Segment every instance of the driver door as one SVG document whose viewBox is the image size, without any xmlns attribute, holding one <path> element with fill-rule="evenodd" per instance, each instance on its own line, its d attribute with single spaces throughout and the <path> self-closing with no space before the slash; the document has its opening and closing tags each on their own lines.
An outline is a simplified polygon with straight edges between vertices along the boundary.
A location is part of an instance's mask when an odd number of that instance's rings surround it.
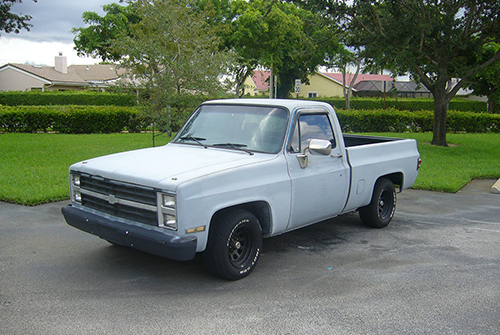
<svg viewBox="0 0 500 335">
<path fill-rule="evenodd" d="M 292 229 L 333 217 L 342 211 L 347 200 L 348 192 L 348 167 L 345 159 L 342 155 L 336 136 L 342 136 L 342 134 L 334 134 L 328 111 L 320 109 L 313 110 L 300 110 L 296 112 L 295 122 L 292 135 L 288 145 L 286 155 L 288 170 L 292 186 L 291 211 L 290 220 L 287 229 Z M 309 143 L 313 139 L 328 140 L 332 145 L 332 152 L 328 155 L 322 155 L 312 154 L 307 150 Z M 298 156 L 305 153 L 307 154 L 308 163 L 306 167 L 301 167 Z"/>
</svg>

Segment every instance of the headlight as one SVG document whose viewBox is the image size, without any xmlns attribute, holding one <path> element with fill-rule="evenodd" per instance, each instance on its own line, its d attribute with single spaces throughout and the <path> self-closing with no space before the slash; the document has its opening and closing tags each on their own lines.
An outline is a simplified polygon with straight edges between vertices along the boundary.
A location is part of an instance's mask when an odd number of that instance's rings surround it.
<svg viewBox="0 0 500 335">
<path fill-rule="evenodd" d="M 81 193 L 79 191 L 75 191 L 74 194 L 74 201 L 81 203 L 82 201 Z"/>
<path fill-rule="evenodd" d="M 72 176 L 73 178 L 73 183 L 74 185 L 79 187 L 81 184 L 80 175 L 73 174 Z"/>
<path fill-rule="evenodd" d="M 176 206 L 176 200 L 175 196 L 164 194 L 163 195 L 163 206 L 166 207 L 171 208 L 175 208 Z"/>
<path fill-rule="evenodd" d="M 81 178 L 79 174 L 71 173 L 70 176 L 70 180 L 71 184 L 70 186 L 70 190 L 72 194 L 72 200 L 79 203 L 82 203 L 82 197 L 80 191 L 81 182 Z"/>
<path fill-rule="evenodd" d="M 176 206 L 176 199 L 175 195 L 167 194 L 162 194 L 161 211 L 162 212 L 161 221 L 162 221 L 160 225 L 166 228 L 173 230 L 177 230 Z"/>
<path fill-rule="evenodd" d="M 174 215 L 168 214 L 164 214 L 164 226 L 171 229 L 175 230 L 177 229 L 177 225 L 176 216 Z"/>
</svg>

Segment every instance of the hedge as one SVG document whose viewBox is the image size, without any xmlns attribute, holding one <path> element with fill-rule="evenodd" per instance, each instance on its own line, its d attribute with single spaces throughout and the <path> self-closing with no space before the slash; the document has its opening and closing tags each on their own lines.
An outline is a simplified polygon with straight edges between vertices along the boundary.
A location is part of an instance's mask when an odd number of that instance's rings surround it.
<svg viewBox="0 0 500 335">
<path fill-rule="evenodd" d="M 108 106 L 104 107 L 88 106 L 21 106 L 17 107 L 0 107 L 0 131 L 7 132 L 15 132 L 28 133 L 53 131 L 63 133 L 79 134 L 86 133 L 114 133 L 126 130 L 132 132 L 136 132 L 146 129 L 147 125 L 145 121 L 140 118 L 137 108 L 133 107 L 126 107 Z"/>
<path fill-rule="evenodd" d="M 6 91 L 4 92 L 0 92 L 0 105 L 7 106 L 39 106 L 62 105 L 75 105 L 108 106 L 127 106 L 131 107 L 137 105 L 137 99 L 135 95 L 129 94 L 108 93 L 88 91 L 68 91 L 62 92 L 54 91 L 48 92 L 32 91 L 28 92 L 14 91 Z"/>
<path fill-rule="evenodd" d="M 125 131 L 135 132 L 147 129 L 149 125 L 140 115 L 138 108 L 109 106 L 104 107 L 88 106 L 21 106 L 17 107 L 0 107 L 0 131 L 7 132 L 44 132 L 51 131 L 76 134 L 85 133 L 109 133 Z M 433 111 L 401 111 L 394 109 L 382 110 L 351 110 L 347 111 L 338 109 L 337 114 L 344 132 L 433 132 Z M 471 133 L 500 132 L 500 114 L 476 113 L 453 111 L 449 111 L 447 122 L 448 132 L 458 133 L 463 132 Z M 172 123 L 175 129 L 183 123 L 190 113 L 185 110 L 172 115 Z"/>
<path fill-rule="evenodd" d="M 387 98 L 385 104 L 385 108 L 406 111 L 417 111 L 421 110 L 434 111 L 434 99 L 416 98 L 397 98 Z M 474 101 L 462 99 L 452 99 L 449 105 L 449 110 L 464 111 L 479 113 L 487 113 L 487 103 L 482 101 Z M 351 100 L 351 109 L 372 110 L 384 109 L 384 100 L 381 98 L 361 98 L 353 97 Z M 316 98 L 313 100 L 323 101 L 329 103 L 337 109 L 345 109 L 345 98 Z"/>
<path fill-rule="evenodd" d="M 385 110 L 382 109 L 378 110 L 336 110 L 341 125 L 344 132 L 433 132 L 434 113 L 431 111 L 416 111 L 414 112 L 391 109 Z M 454 133 L 488 133 L 500 133 L 500 114 L 476 113 L 453 111 L 448 111 L 447 118 L 447 132 Z"/>
</svg>

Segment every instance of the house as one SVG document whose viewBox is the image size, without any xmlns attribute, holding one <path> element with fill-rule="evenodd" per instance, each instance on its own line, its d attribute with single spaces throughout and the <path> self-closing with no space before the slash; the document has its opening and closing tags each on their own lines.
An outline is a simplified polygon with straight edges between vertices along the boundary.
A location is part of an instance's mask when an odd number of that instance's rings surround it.
<svg viewBox="0 0 500 335">
<path fill-rule="evenodd" d="M 387 97 L 393 97 L 396 95 L 397 97 L 418 98 L 422 97 L 427 98 L 432 98 L 432 93 L 424 86 L 412 81 L 402 81 L 394 82 L 391 77 L 391 81 L 383 80 L 365 80 L 357 82 L 354 87 L 356 88 L 356 96 L 361 97 L 380 97 L 384 95 L 384 91 Z"/>
<path fill-rule="evenodd" d="M 270 71 L 259 71 L 255 70 L 257 71 L 253 71 L 252 75 L 246 78 L 244 82 L 243 86 L 245 90 L 245 94 L 252 96 L 258 95 L 269 94 L 269 83 Z"/>
<path fill-rule="evenodd" d="M 94 88 L 103 90 L 112 83 L 119 79 L 126 70 L 120 69 L 116 69 L 114 65 L 105 64 L 87 65 L 73 65 L 67 66 L 67 58 L 61 54 L 55 57 L 55 67 L 24 64 L 17 64 L 9 63 L 0 67 L 0 91 L 24 91 L 35 90 L 48 91 L 57 90 L 61 91 L 68 90 L 80 90 L 90 88 Z"/>
<path fill-rule="evenodd" d="M 299 93 L 299 97 L 313 97 L 326 96 L 330 97 L 335 96 L 343 96 L 342 83 L 330 77 L 323 73 L 316 72 L 309 77 L 310 82 L 308 85 L 304 84 L 301 85 L 301 92 Z M 256 71 L 244 81 L 245 93 L 251 96 L 269 94 L 269 83 L 270 71 Z"/>
<path fill-rule="evenodd" d="M 378 80 L 363 80 L 356 83 L 355 86 L 356 91 L 355 95 L 359 97 L 379 97 L 384 96 L 384 91 L 386 96 L 387 97 L 414 98 L 433 98 L 432 94 L 423 84 L 419 84 L 413 81 L 394 81 L 391 79 L 390 81 Z M 487 101 L 487 97 L 474 95 L 472 90 L 465 88 L 461 88 L 454 97 L 470 100 L 483 101 Z M 452 87 L 456 85 L 458 79 L 452 79 L 451 83 Z"/>
<path fill-rule="evenodd" d="M 302 98 L 329 97 L 343 97 L 343 86 L 342 82 L 330 76 L 332 74 L 326 73 L 315 72 L 309 76 L 309 84 L 302 83 L 300 89 L 300 93 L 298 93 L 298 97 Z"/>
<path fill-rule="evenodd" d="M 309 84 L 302 83 L 300 92 L 297 96 L 301 98 L 310 97 L 343 97 L 343 75 L 340 73 L 331 73 L 315 72 L 309 76 Z M 245 86 L 245 92 L 251 96 L 263 94 L 268 94 L 269 90 L 269 81 L 270 71 L 254 71 L 252 75 L 247 78 L 244 84 Z M 392 81 L 392 77 L 388 75 L 359 74 L 355 82 L 355 84 L 361 81 L 372 80 L 381 80 Z M 346 74 L 346 80 L 349 85 L 354 76 L 353 74 Z M 358 91 L 354 87 L 353 92 Z"/>
</svg>

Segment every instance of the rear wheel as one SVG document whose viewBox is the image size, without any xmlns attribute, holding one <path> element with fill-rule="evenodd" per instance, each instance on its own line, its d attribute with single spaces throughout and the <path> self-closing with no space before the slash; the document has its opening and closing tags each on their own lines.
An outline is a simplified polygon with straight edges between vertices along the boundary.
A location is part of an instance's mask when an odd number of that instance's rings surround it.
<svg viewBox="0 0 500 335">
<path fill-rule="evenodd" d="M 246 277 L 255 267 L 261 251 L 262 245 L 262 231 L 258 219 L 251 213 L 245 210 L 238 209 L 230 212 L 220 218 L 220 220 L 216 220 L 210 228 L 209 238 L 206 249 L 203 254 L 203 258 L 204 264 L 208 272 L 218 277 L 230 280 L 237 280 Z"/>
<path fill-rule="evenodd" d="M 376 182 L 370 204 L 364 207 L 359 209 L 360 218 L 365 225 L 377 228 L 384 228 L 391 222 L 395 212 L 396 204 L 396 193 L 394 185 L 389 179 L 383 178 Z"/>
</svg>

